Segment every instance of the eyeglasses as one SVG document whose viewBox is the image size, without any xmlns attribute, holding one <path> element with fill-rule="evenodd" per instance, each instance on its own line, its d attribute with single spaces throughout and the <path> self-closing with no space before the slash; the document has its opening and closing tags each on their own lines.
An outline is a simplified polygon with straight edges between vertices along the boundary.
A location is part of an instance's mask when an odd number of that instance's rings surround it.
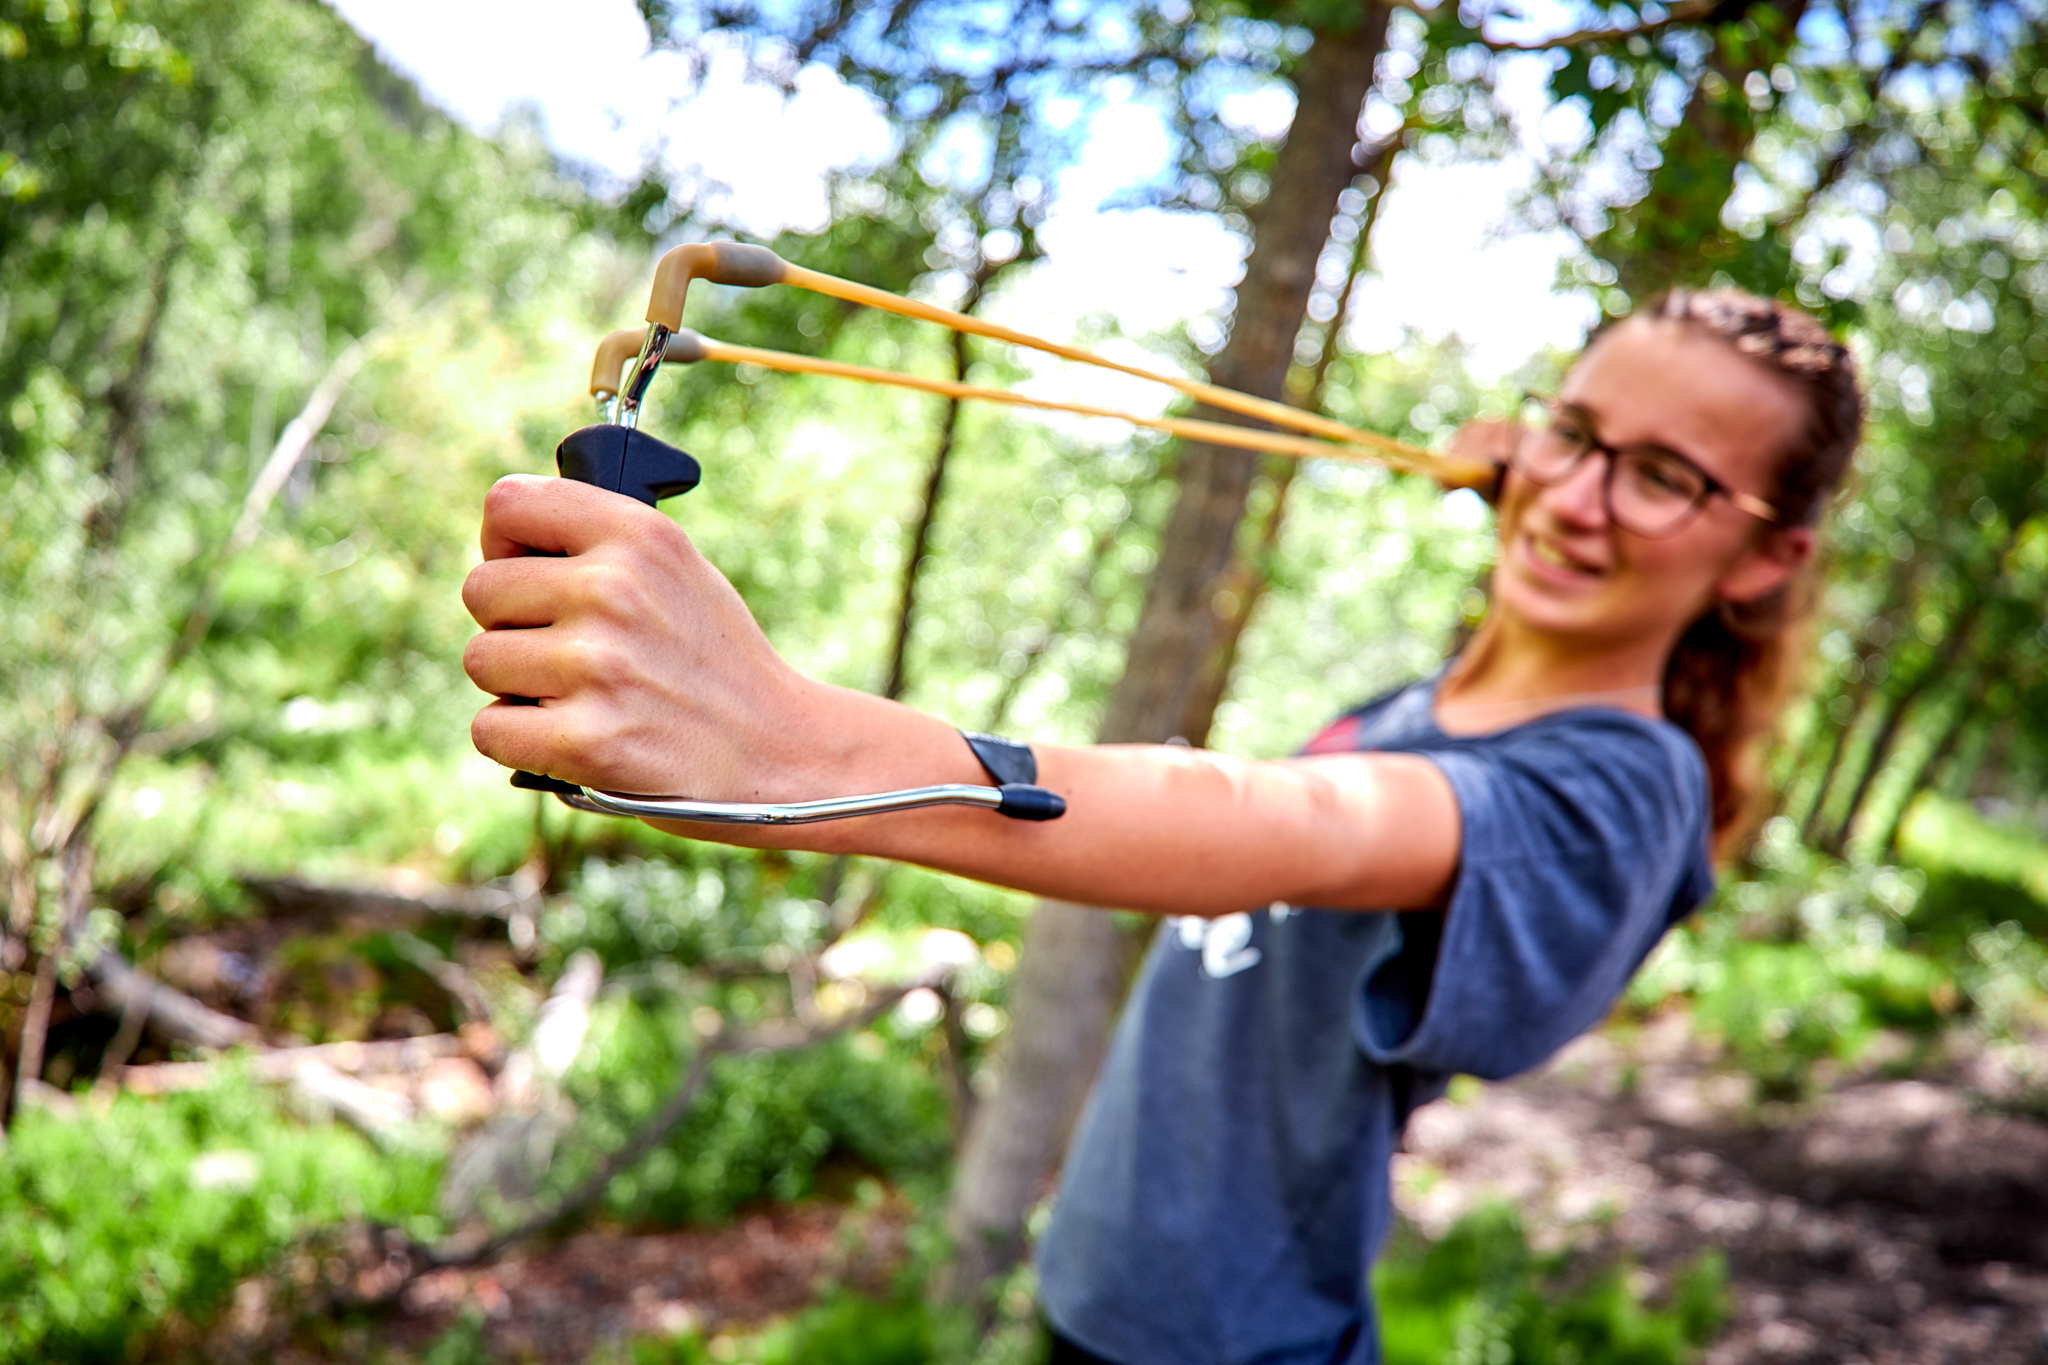
<svg viewBox="0 0 2048 1365">
<path fill-rule="evenodd" d="M 1602 486 L 1605 508 L 1612 522 L 1636 534 L 1651 538 L 1672 535 L 1692 520 L 1712 496 L 1725 496 L 1735 507 L 1770 524 L 1784 525 L 1785 515 L 1762 498 L 1730 487 L 1681 454 L 1657 445 L 1610 446 L 1598 438 L 1586 413 L 1570 405 L 1531 396 L 1524 400 L 1510 468 L 1533 483 L 1549 486 L 1569 477 L 1587 456 L 1598 453 L 1608 458 Z"/>
</svg>

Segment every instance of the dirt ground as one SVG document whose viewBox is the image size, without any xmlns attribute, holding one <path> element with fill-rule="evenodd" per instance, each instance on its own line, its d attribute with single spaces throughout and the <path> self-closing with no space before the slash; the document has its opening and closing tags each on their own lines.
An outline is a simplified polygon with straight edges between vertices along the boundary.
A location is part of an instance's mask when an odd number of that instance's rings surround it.
<svg viewBox="0 0 2048 1365">
<path fill-rule="evenodd" d="M 481 1310 L 492 1347 L 506 1360 L 583 1363 L 601 1343 L 699 1330 L 709 1334 L 790 1313 L 809 1304 L 827 1282 L 874 1293 L 886 1292 L 889 1271 L 902 1260 L 906 1210 L 889 1207 L 865 1213 L 823 1204 L 761 1211 L 721 1228 L 633 1235 L 612 1231 L 589 1231 L 533 1254 L 511 1257 L 486 1270 L 430 1272 L 407 1289 L 401 1321 L 385 1343 L 418 1350 L 465 1310 Z"/>
<path fill-rule="evenodd" d="M 2024 1114 L 2048 1062 L 2048 1040 L 2000 1050 L 1955 1044 L 1911 1080 L 1849 1077 L 1802 1105 L 1755 1105 L 1745 1079 L 1718 1069 L 1698 1050 L 1682 1017 L 1583 1039 L 1542 1071 L 1501 1086 L 1463 1085 L 1414 1117 L 1394 1175 L 1403 1215 L 1431 1233 L 1488 1198 L 1514 1202 L 1538 1243 L 1632 1257 L 1652 1290 L 1714 1247 L 1726 1255 L 1735 1316 L 1705 1365 L 2048 1365 L 2048 1125 Z M 904 1257 L 908 1210 L 894 1201 L 866 1211 L 821 1204 L 770 1209 L 717 1229 L 648 1233 L 598 1229 L 514 1254 L 488 1268 L 430 1273 L 410 1285 L 394 1313 L 367 1331 L 376 1344 L 414 1357 L 466 1313 L 482 1314 L 490 1346 L 502 1359 L 580 1365 L 605 1343 L 696 1328 L 714 1334 L 800 1309 L 827 1283 L 880 1290 Z"/>
<path fill-rule="evenodd" d="M 377 1311 L 297 1312 L 280 1319 L 261 1281 L 248 1282 L 227 1317 L 178 1358 L 251 1365 L 326 1365 L 341 1361 L 418 1360 L 447 1332 L 467 1318 L 481 1319 L 484 1341 L 493 1358 L 523 1365 L 582 1365 L 636 1339 L 657 1339 L 695 1330 L 710 1338 L 756 1327 L 802 1309 L 832 1286 L 869 1294 L 886 1294 L 907 1253 L 908 1206 L 898 1199 L 868 1209 L 822 1203 L 776 1206 L 717 1227 L 644 1233 L 602 1226 L 520 1249 L 482 1267 L 430 1270 L 407 1283 L 394 1302 Z M 339 1249 L 333 1266 L 360 1291 L 380 1275 L 375 1248 Z"/>
<path fill-rule="evenodd" d="M 1583 1039 L 1540 1073 L 1428 1107 L 1412 1121 L 1395 1176 L 1403 1211 L 1428 1232 L 1490 1196 L 1513 1200 L 1538 1240 L 1584 1242 L 1634 1257 L 1655 1284 L 1713 1247 L 1726 1254 L 1735 1309 L 1728 1331 L 1704 1357 L 1709 1365 L 1761 1362 L 1788 1365 L 2015 1365 L 2048 1362 L 2048 1125 L 2014 1113 L 2045 1056 L 2040 1046 L 1991 1050 L 1960 1044 L 1919 1080 L 1852 1079 L 1799 1106 L 1755 1106 L 1744 1078 L 1717 1072 L 1696 1052 L 1684 1020 L 1673 1017 L 1623 1043 L 1611 1034 Z"/>
</svg>

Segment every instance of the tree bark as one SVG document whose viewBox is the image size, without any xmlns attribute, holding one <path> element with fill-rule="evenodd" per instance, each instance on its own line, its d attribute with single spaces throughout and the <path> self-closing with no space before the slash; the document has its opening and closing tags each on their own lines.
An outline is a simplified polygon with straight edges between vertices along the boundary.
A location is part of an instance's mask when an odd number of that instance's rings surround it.
<svg viewBox="0 0 2048 1365">
<path fill-rule="evenodd" d="M 1297 459 L 1268 460 L 1273 502 L 1258 530 L 1255 549 L 1236 558 L 1221 589 L 1214 596 L 1215 622 L 1212 642 L 1178 730 L 1194 747 L 1206 747 L 1217 709 L 1227 694 L 1239 647 L 1259 604 L 1272 582 L 1268 564 L 1277 551 L 1285 523 L 1288 497 L 1302 464 Z M 1405 128 L 1378 146 L 1361 170 L 1380 184 L 1357 216 L 1357 229 L 1343 282 L 1336 291 L 1334 313 L 1323 329 L 1318 352 L 1305 383 L 1288 394 L 1305 410 L 1318 412 L 1349 312 L 1352 294 L 1369 261 L 1372 231 L 1387 193 L 1392 160 L 1405 142 Z"/>
<path fill-rule="evenodd" d="M 889 665 L 881 695 L 893 701 L 901 698 L 907 686 L 906 665 L 907 649 L 916 614 L 918 580 L 936 516 L 950 457 L 955 447 L 961 406 L 959 398 L 949 398 L 945 404 L 938 440 L 931 463 L 919 515 L 907 548 L 896 624 Z M 964 380 L 968 367 L 965 332 L 952 332 L 953 375 L 956 381 Z"/>
<path fill-rule="evenodd" d="M 1951 626 L 1950 635 L 1933 657 L 1897 695 L 1885 699 L 1888 707 L 1871 742 L 1869 752 L 1839 820 L 1824 845 L 1824 851 L 1840 858 L 1846 850 L 1854 826 L 1874 783 L 1890 757 L 1908 714 L 1925 692 L 1950 676 L 1966 650 L 1974 643 L 1979 621 L 1988 602 L 1981 598 L 1971 603 Z"/>
<path fill-rule="evenodd" d="M 1980 620 L 2005 581 L 2002 567 L 2019 540 L 2017 527 L 1996 550 L 1988 570 L 1987 588 L 1972 595 L 1949 623 L 1947 637 L 1917 674 L 1895 693 L 1879 693 L 1878 704 L 1885 708 L 1865 760 L 1838 822 L 1820 847 L 1834 857 L 1844 856 L 1856 818 L 1896 740 L 1908 712 L 1925 691 L 1947 677 L 1974 642 Z"/>
<path fill-rule="evenodd" d="M 929 470 L 922 504 L 908 544 L 890 661 L 882 695 L 891 700 L 898 700 L 907 688 L 906 654 L 917 610 L 919 578 L 944 487 L 949 460 L 956 447 L 962 400 L 949 397 L 943 410 L 939 437 Z M 978 309 L 986 290 L 1002 266 L 983 260 L 978 266 L 958 310 L 971 315 Z M 969 367 L 966 332 L 951 332 L 952 371 L 955 382 L 966 380 Z"/>
<path fill-rule="evenodd" d="M 1010 994 L 1012 1020 L 1001 1087 L 981 1108 L 963 1146 L 947 1222 L 956 1246 L 941 1289 L 956 1300 L 979 1301 L 986 1283 L 1014 1265 L 1024 1248 L 1024 1219 L 1053 1172 L 1099 1064 L 1126 977 L 1121 933 L 1113 918 L 1094 909 L 1049 900 L 1036 908 Z M 1251 214 L 1253 244 L 1239 285 L 1230 337 L 1210 368 L 1211 382 L 1270 398 L 1281 397 L 1339 195 L 1357 174 L 1357 125 L 1385 39 L 1388 11 L 1377 2 L 1361 5 L 1358 23 L 1347 31 L 1319 33 L 1294 75 L 1297 112 L 1273 168 L 1268 196 Z M 1192 442 L 1181 449 L 1179 498 L 1167 525 L 1122 676 L 1098 730 L 1103 742 L 1162 742 L 1174 738 L 1214 634 L 1214 590 L 1229 565 L 1258 457 Z M 1197 409 L 1204 418 L 1236 419 Z"/>
<path fill-rule="evenodd" d="M 1887 816 L 1879 836 L 1871 841 L 1874 860 L 1882 862 L 1890 861 L 1896 853 L 1899 835 L 1906 816 L 1917 798 L 1938 780 L 1968 726 L 1977 716 L 1984 689 L 1984 675 L 1980 670 L 1971 685 L 1957 702 L 1938 739 L 1908 784 L 1906 793 Z"/>
<path fill-rule="evenodd" d="M 1872 688 L 1868 681 L 1860 681 L 1837 694 L 1850 699 L 1849 719 L 1838 722 L 1824 710 L 1821 722 L 1831 727 L 1831 740 L 1811 797 L 1800 819 L 1800 841 L 1809 846 L 1814 846 L 1852 734 L 1861 720 Z"/>
</svg>

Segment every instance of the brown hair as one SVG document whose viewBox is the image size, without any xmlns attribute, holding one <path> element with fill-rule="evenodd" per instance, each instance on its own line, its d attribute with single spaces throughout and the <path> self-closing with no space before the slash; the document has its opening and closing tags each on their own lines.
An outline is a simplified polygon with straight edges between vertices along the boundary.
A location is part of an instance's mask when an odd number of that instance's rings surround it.
<svg viewBox="0 0 2048 1365">
<path fill-rule="evenodd" d="M 1694 737 L 1705 756 L 1711 791 L 1713 841 L 1717 855 L 1728 856 L 1750 830 L 1761 786 L 1759 749 L 1796 684 L 1816 595 L 1817 565 L 1811 560 L 1784 585 L 1762 598 L 1740 603 L 1721 601 L 1683 631 L 1667 663 L 1663 682 L 1665 714 Z M 1727 343 L 1737 352 L 1793 382 L 1807 404 L 1807 422 L 1779 454 L 1768 499 L 1793 526 L 1816 523 L 1851 460 L 1862 426 L 1862 398 L 1853 358 L 1817 319 L 1790 306 L 1733 289 L 1672 291 L 1653 300 L 1633 317 L 1675 322 Z"/>
</svg>

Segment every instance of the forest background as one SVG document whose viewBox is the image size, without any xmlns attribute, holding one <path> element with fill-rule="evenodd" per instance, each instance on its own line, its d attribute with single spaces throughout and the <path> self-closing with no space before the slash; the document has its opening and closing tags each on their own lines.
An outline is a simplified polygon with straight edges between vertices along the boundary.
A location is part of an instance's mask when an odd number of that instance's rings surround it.
<svg viewBox="0 0 2048 1365">
<path fill-rule="evenodd" d="M 439 114 L 321 5 L 8 2 L 0 6 L 0 812 L 6 1148 L 0 1151 L 0 1360 L 373 1349 L 420 1277 L 575 1227 L 701 1227 L 807 1200 L 909 1231 L 885 1278 L 754 1336 L 683 1319 L 608 1344 L 637 1358 L 1028 1358 L 1036 1342 L 1021 1254 L 1146 926 L 897 867 L 686 846 L 518 793 L 468 747 L 461 602 L 482 491 L 590 418 L 578 388 L 595 338 L 632 321 L 659 247 L 732 234 L 716 193 L 653 165 L 629 186 L 553 156 L 530 121 L 482 137 Z M 1162 171 L 1119 199 L 1220 223 L 1247 254 L 1229 309 L 1138 334 L 1091 315 L 1076 338 L 1426 444 L 1555 381 L 1565 355 L 1477 373 L 1455 341 L 1358 350 L 1348 314 L 1375 270 L 1372 227 L 1406 166 L 1488 161 L 1530 144 L 1498 82 L 1509 61 L 1540 60 L 1550 112 L 1521 222 L 1571 234 L 1558 288 L 1615 317 L 1667 284 L 1725 282 L 1797 300 L 1848 332 L 1869 379 L 1871 432 L 1837 509 L 1812 689 L 1772 751 L 1773 810 L 1713 904 L 1659 951 L 1612 1029 L 1678 1017 L 1764 1115 L 1857 1073 L 1934 1071 L 1962 1039 L 2006 1058 L 2014 1113 L 2048 1104 L 2037 1038 L 2048 1021 L 2048 852 L 2042 847 L 2048 550 L 2044 15 L 2034 5 L 1800 1 L 1569 7 L 1540 31 L 1490 8 L 1362 3 L 694 6 L 646 0 L 649 39 L 691 67 L 737 52 L 770 90 L 828 68 L 889 121 L 888 154 L 832 176 L 827 224 L 771 243 L 800 264 L 996 316 L 1030 292 L 1056 190 L 1095 109 L 1140 103 L 1172 134 Z M 648 425 L 706 461 L 706 486 L 672 508 L 799 668 L 982 727 L 1053 741 L 1179 738 L 1250 756 L 1284 753 L 1339 707 L 1430 670 L 1484 607 L 1490 516 L 1478 501 L 1353 465 L 1271 463 L 1091 422 L 1039 421 L 880 390 L 708 366 L 665 371 Z M 1675 1358 L 1713 1334 L 1712 1266 L 1674 1295 L 1502 1292 L 1438 1275 L 1419 1241 L 1385 1275 L 1395 1359 L 1440 1359 L 1491 1331 L 1534 1360 L 1554 1337 L 1589 1359 Z M 697 291 L 691 324 L 726 340 L 1050 392 L 1074 383 L 1022 356 L 792 292 Z M 502 1349 L 468 1317 L 421 1351 L 448 1361 Z M 1292 125 L 1232 120 L 1242 97 L 1279 94 Z M 1551 1271 L 1494 1236 L 1526 1288 Z"/>
</svg>

